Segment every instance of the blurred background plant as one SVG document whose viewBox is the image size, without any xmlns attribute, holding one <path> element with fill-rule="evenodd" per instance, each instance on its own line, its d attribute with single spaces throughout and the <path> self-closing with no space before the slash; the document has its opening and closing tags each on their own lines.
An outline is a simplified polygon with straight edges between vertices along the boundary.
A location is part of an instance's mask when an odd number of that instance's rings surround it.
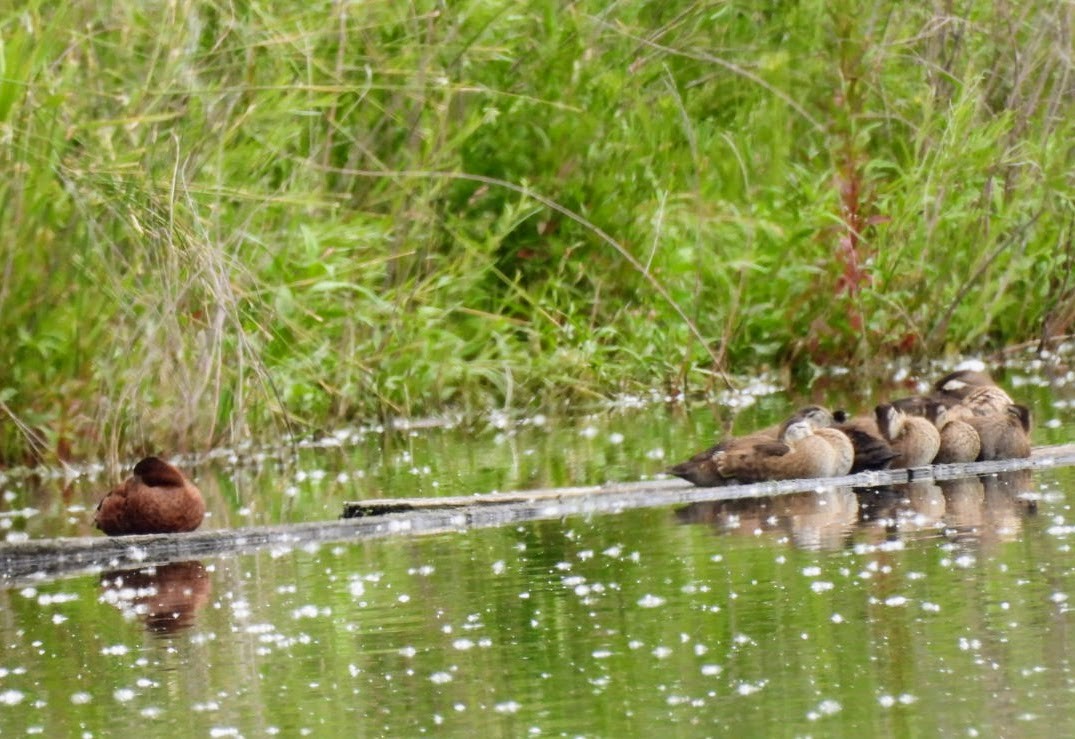
<svg viewBox="0 0 1075 739">
<path fill-rule="evenodd" d="M 0 459 L 12 462 L 196 448 L 377 417 L 561 405 L 651 388 L 701 393 L 767 366 L 807 379 L 816 365 L 864 365 L 896 356 L 978 352 L 1066 335 L 1075 319 L 1071 281 L 1073 86 L 1069 4 L 837 2 L 435 2 L 35 2 L 0 11 L 0 306 L 6 358 L 0 369 Z"/>
</svg>

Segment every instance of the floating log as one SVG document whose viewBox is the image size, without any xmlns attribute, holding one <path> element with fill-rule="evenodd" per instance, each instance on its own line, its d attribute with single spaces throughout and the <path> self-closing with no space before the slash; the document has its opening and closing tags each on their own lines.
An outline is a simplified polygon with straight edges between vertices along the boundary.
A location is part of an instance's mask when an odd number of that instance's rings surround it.
<svg viewBox="0 0 1075 739">
<path fill-rule="evenodd" d="M 1036 448 L 1031 458 L 870 472 L 835 478 L 777 481 L 725 487 L 699 488 L 678 479 L 672 479 L 437 498 L 377 499 L 345 503 L 343 518 L 336 520 L 218 530 L 205 530 L 182 534 L 66 538 L 0 543 L 0 587 L 11 587 L 85 573 L 143 567 L 169 562 L 251 552 L 266 549 L 285 550 L 331 542 L 365 540 L 404 535 L 415 536 L 505 525 L 528 521 L 557 519 L 569 515 L 614 513 L 637 508 L 675 505 L 826 490 L 838 487 L 874 487 L 920 480 L 944 480 L 997 472 L 1075 465 L 1075 445 Z"/>
<path fill-rule="evenodd" d="M 542 502 L 561 503 L 569 499 L 611 495 L 653 494 L 650 505 L 760 497 L 838 487 L 873 487 L 898 484 L 921 480 L 946 480 L 981 474 L 1075 464 L 1075 444 L 1035 448 L 1030 458 L 928 466 L 891 470 L 868 471 L 841 477 L 772 481 L 743 485 L 703 488 L 694 487 L 679 479 L 669 479 L 588 486 L 553 488 L 462 496 L 370 499 L 344 503 L 343 518 L 358 518 L 417 511 L 464 509 L 480 506 L 499 506 L 526 503 L 532 504 Z"/>
</svg>

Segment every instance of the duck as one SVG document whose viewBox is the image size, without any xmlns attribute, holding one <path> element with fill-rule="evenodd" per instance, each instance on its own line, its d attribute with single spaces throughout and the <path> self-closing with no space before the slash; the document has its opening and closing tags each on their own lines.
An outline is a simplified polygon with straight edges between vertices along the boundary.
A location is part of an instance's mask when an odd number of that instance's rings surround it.
<svg viewBox="0 0 1075 739">
<path fill-rule="evenodd" d="M 796 419 L 804 419 L 814 428 L 830 427 L 834 422 L 833 414 L 826 409 L 819 406 L 807 406 L 800 409 L 790 418 L 783 422 L 743 436 L 724 440 L 694 455 L 689 459 L 668 468 L 667 473 L 681 478 L 699 487 L 710 487 L 724 485 L 733 482 L 719 472 L 716 462 L 717 455 L 740 449 L 751 449 L 757 444 L 767 442 L 777 442 L 782 431 L 787 424 Z"/>
<path fill-rule="evenodd" d="M 838 410 L 834 413 L 834 428 L 844 433 L 851 440 L 854 450 L 854 458 L 850 473 L 855 473 L 866 470 L 878 470 L 887 468 L 892 460 L 898 455 L 881 435 L 875 419 L 868 416 L 850 416 L 846 411 Z"/>
<path fill-rule="evenodd" d="M 940 433 L 935 425 L 925 418 L 911 414 L 891 403 L 882 403 L 875 407 L 876 422 L 882 436 L 897 454 L 890 462 L 890 468 L 904 468 L 928 465 L 932 463 L 940 448 Z"/>
<path fill-rule="evenodd" d="M 742 444 L 715 454 L 712 460 L 717 472 L 725 480 L 745 483 L 773 480 L 828 477 L 848 474 L 853 462 L 854 450 L 849 438 L 843 433 L 828 427 L 815 428 L 809 418 L 793 417 L 783 427 L 777 440 L 758 440 L 749 444 Z"/>
<path fill-rule="evenodd" d="M 188 532 L 199 528 L 205 513 L 205 504 L 200 490 L 177 468 L 154 455 L 141 460 L 134 466 L 132 475 L 106 495 L 98 504 L 94 519 L 95 526 L 109 536 Z"/>
<path fill-rule="evenodd" d="M 972 415 L 962 419 L 976 430 L 980 438 L 981 446 L 977 461 L 996 460 L 1030 457 L 1031 447 L 1030 441 L 1031 419 L 1030 410 L 1026 406 L 1014 403 L 1007 406 L 1002 413 L 996 413 L 985 415 Z"/>
<path fill-rule="evenodd" d="M 951 409 L 957 413 L 957 418 L 964 418 L 971 415 L 985 416 L 1005 413 L 1007 408 L 1015 403 L 1005 391 L 998 387 L 990 387 L 986 386 L 973 389 L 958 404 Z"/>
<path fill-rule="evenodd" d="M 947 408 L 941 403 L 935 403 L 930 408 L 927 417 L 940 432 L 940 447 L 932 462 L 938 464 L 973 462 L 977 460 L 981 447 L 981 442 L 977 431 L 969 424 L 957 416 L 951 409 Z"/>
<path fill-rule="evenodd" d="M 822 427 L 814 429 L 815 435 L 819 436 L 831 446 L 835 455 L 830 473 L 820 476 L 841 476 L 849 474 L 853 468 L 856 455 L 856 451 L 853 441 L 846 433 L 834 427 Z"/>
<path fill-rule="evenodd" d="M 958 406 L 966 403 L 967 397 L 984 389 L 987 397 L 1003 397 L 1006 403 L 1013 402 L 987 372 L 965 369 L 949 373 L 937 380 L 931 387 L 931 392 L 927 395 L 916 395 L 895 400 L 891 403 L 904 412 L 925 417 L 929 403 L 941 403 L 948 407 Z"/>
<path fill-rule="evenodd" d="M 960 401 L 976 390 L 983 387 L 991 387 L 999 389 L 991 375 L 984 371 L 964 369 L 952 372 L 937 380 L 932 387 L 935 395 Z"/>
</svg>

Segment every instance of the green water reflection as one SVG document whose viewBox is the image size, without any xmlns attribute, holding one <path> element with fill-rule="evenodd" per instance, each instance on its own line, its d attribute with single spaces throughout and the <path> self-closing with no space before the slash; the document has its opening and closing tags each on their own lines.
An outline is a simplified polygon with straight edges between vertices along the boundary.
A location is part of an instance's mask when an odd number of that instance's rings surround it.
<svg viewBox="0 0 1075 739">
<path fill-rule="evenodd" d="M 105 573 L 0 589 L 0 734 L 194 736 L 548 736 L 1051 735 L 1075 735 L 1071 657 L 1075 469 L 1055 470 L 870 491 L 836 490 L 757 500 L 646 509 L 461 532 L 280 549 L 167 565 L 152 572 Z M 645 478 L 704 446 L 729 422 L 738 430 L 760 427 L 804 401 L 864 407 L 875 398 L 844 393 L 841 399 L 765 397 L 735 417 L 703 406 L 620 408 L 587 417 L 440 429 L 354 432 L 290 455 L 251 450 L 191 470 L 210 502 L 207 529 L 335 518 L 346 499 L 394 496 L 431 496 Z M 0 516 L 7 539 L 92 535 L 89 511 L 108 483 L 104 475 L 68 481 L 7 481 Z M 1035 407 L 1037 445 L 1073 439 L 1072 385 L 1029 384 L 1014 392 Z"/>
<path fill-rule="evenodd" d="M 127 599 L 115 595 L 113 576 L 81 577 L 0 594 L 0 733 L 38 731 L 49 736 L 88 734 L 337 735 L 640 735 L 653 732 L 687 735 L 909 734 L 1064 735 L 1071 731 L 1070 603 L 1074 562 L 1069 525 L 1075 473 L 1068 469 L 1005 481 L 990 478 L 936 491 L 808 494 L 751 503 L 655 509 L 434 536 L 263 552 L 163 570 L 156 595 L 145 596 L 146 576 L 126 576 Z M 179 612 L 173 625 L 160 614 Z"/>
</svg>

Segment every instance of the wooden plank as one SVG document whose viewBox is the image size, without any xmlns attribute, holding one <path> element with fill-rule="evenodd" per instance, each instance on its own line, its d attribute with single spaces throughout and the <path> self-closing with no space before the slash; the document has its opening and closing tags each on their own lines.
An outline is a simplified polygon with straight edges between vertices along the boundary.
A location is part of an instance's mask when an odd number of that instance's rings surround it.
<svg viewBox="0 0 1075 739">
<path fill-rule="evenodd" d="M 632 509 L 825 490 L 843 486 L 874 487 L 923 479 L 944 480 L 979 474 L 1031 468 L 1036 469 L 1075 465 L 1075 445 L 1039 448 L 1027 459 L 863 473 L 839 478 L 779 481 L 740 486 L 698 488 L 678 479 L 672 479 L 440 498 L 367 500 L 346 504 L 367 512 L 356 517 L 283 525 L 200 531 L 185 534 L 66 538 L 0 543 L 0 587 L 11 587 L 82 574 L 271 549 L 278 551 L 342 541 L 353 541 L 398 536 L 418 536 L 542 520 L 555 520 L 565 516 L 616 513 Z"/>
<path fill-rule="evenodd" d="M 324 542 L 379 538 L 407 532 L 424 533 L 453 530 L 446 521 L 436 520 L 418 528 L 403 522 L 369 519 L 354 519 L 202 531 L 180 534 L 84 537 L 47 539 L 0 544 L 0 588 L 51 580 L 59 576 L 144 567 L 169 562 L 271 549 L 283 551 L 301 546 L 315 546 Z"/>
<path fill-rule="evenodd" d="M 810 491 L 823 487 L 869 487 L 905 483 L 912 480 L 929 479 L 946 480 L 978 474 L 1075 464 L 1075 444 L 1035 448 L 1030 458 L 932 466 L 908 469 L 872 471 L 834 478 L 776 481 L 709 488 L 694 488 L 679 478 L 588 486 L 555 488 L 430 498 L 390 498 L 370 499 L 344 503 L 343 518 L 357 518 L 424 510 L 460 509 L 475 506 L 507 505 L 526 502 L 559 501 L 575 497 L 680 489 L 705 490 L 706 500 L 717 500 Z"/>
</svg>

